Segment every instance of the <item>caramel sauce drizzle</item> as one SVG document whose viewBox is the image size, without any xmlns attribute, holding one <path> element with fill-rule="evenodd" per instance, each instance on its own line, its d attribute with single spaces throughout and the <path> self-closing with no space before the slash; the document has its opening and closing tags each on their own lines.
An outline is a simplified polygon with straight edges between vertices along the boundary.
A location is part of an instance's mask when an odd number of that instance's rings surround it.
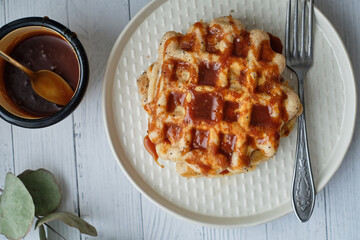
<svg viewBox="0 0 360 240">
<path fill-rule="evenodd" d="M 158 160 L 159 157 L 156 151 L 156 146 L 150 139 L 148 135 L 146 135 L 146 137 L 144 139 L 144 145 L 146 149 L 152 156 L 156 163 L 162 168 L 164 168 L 164 166 L 159 163 Z"/>
</svg>

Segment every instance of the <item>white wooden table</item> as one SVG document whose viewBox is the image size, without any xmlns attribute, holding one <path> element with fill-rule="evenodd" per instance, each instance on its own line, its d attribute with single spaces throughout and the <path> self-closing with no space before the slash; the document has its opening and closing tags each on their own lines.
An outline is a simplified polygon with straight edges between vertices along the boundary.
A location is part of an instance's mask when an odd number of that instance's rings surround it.
<svg viewBox="0 0 360 240">
<path fill-rule="evenodd" d="M 101 91 L 104 71 L 111 48 L 119 34 L 132 17 L 146 4 L 148 0 L 24 0 L 0 0 L 0 25 L 25 16 L 47 16 L 62 23 L 77 33 L 87 52 L 91 69 L 89 86 L 84 99 L 75 112 L 62 122 L 44 129 L 30 130 L 13 126 L 0 119 L 0 187 L 3 187 L 6 172 L 20 173 L 26 169 L 46 168 L 53 172 L 62 185 L 64 198 L 60 209 L 75 213 L 87 220 L 97 228 L 99 235 L 98 239 L 250 239 L 360 239 L 358 232 L 360 228 L 359 184 L 360 180 L 360 129 L 358 120 L 352 143 L 342 165 L 326 187 L 317 196 L 316 206 L 311 220 L 305 224 L 300 224 L 295 216 L 291 214 L 269 223 L 249 228 L 239 229 L 218 229 L 195 225 L 178 219 L 161 210 L 138 192 L 130 183 L 120 169 L 111 152 L 104 132 L 101 104 Z M 339 1 L 335 0 L 317 0 L 316 4 L 324 14 L 328 17 L 342 37 L 352 60 L 358 84 L 360 87 L 360 43 L 360 0 Z M 91 239 L 92 237 L 79 234 L 77 230 L 65 226 L 60 223 L 50 224 L 68 239 Z M 31 231 L 25 239 L 38 239 L 38 232 Z M 50 230 L 50 239 L 59 239 Z"/>
</svg>

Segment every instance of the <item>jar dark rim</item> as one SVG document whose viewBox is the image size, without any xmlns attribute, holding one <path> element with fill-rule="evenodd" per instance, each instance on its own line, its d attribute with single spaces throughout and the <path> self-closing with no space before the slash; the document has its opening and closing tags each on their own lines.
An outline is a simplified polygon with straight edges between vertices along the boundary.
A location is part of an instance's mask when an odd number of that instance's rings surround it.
<svg viewBox="0 0 360 240">
<path fill-rule="evenodd" d="M 84 96 L 89 80 L 89 65 L 86 53 L 81 43 L 78 39 L 75 33 L 60 23 L 50 19 L 47 17 L 26 17 L 11 22 L 5 25 L 0 28 L 0 40 L 9 33 L 20 28 L 32 26 L 40 26 L 48 28 L 55 31 L 63 36 L 72 46 L 77 56 L 79 63 L 79 81 L 77 89 L 71 101 L 58 112 L 49 116 L 37 119 L 27 119 L 19 117 L 11 113 L 1 106 L 0 107 L 0 117 L 10 123 L 21 127 L 30 128 L 41 128 L 50 126 L 64 119 L 74 111 L 80 103 Z"/>
</svg>

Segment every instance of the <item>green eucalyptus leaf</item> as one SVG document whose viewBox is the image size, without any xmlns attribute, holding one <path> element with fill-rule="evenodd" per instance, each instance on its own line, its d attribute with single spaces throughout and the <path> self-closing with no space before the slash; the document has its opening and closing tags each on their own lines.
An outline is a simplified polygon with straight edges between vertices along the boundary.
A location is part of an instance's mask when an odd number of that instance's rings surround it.
<svg viewBox="0 0 360 240">
<path fill-rule="evenodd" d="M 39 236 L 40 240 L 47 240 L 46 235 L 45 229 L 43 225 L 39 227 Z"/>
<path fill-rule="evenodd" d="M 51 221 L 55 220 L 59 220 L 68 225 L 77 228 L 81 233 L 86 234 L 92 236 L 97 236 L 97 232 L 95 228 L 91 225 L 82 219 L 75 215 L 71 213 L 65 212 L 56 212 L 39 219 L 36 223 L 35 228 L 35 229 L 40 226 Z"/>
<path fill-rule="evenodd" d="M 34 171 L 32 170 L 27 170 L 18 176 L 30 193 L 33 199 L 35 206 L 35 215 L 40 216 L 44 216 L 49 214 L 55 211 L 59 207 L 61 199 L 61 189 L 59 185 L 55 179 L 53 174 L 47 170 L 43 169 L 39 169 Z"/>
<path fill-rule="evenodd" d="M 9 239 L 20 239 L 26 236 L 30 230 L 32 226 L 35 211 L 35 207 L 32 198 L 30 194 L 24 185 L 17 177 L 10 173 L 6 175 L 4 191 L 1 198 L 0 207 L 0 233 L 5 235 Z"/>
</svg>

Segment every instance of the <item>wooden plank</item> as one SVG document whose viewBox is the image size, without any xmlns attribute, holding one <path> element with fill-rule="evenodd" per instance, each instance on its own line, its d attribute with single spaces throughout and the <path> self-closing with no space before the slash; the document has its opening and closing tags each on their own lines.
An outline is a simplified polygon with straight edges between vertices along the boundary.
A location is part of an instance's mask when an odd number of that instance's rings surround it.
<svg viewBox="0 0 360 240">
<path fill-rule="evenodd" d="M 204 230 L 204 239 L 209 240 L 221 240 L 225 239 L 232 240 L 246 239 L 257 240 L 262 240 L 267 239 L 266 236 L 266 226 L 267 225 L 263 224 L 262 225 L 246 228 L 220 229 L 222 228 L 211 228 L 205 227 Z"/>
<path fill-rule="evenodd" d="M 4 190 L 4 185 L 6 173 L 10 172 L 14 173 L 14 164 L 12 138 L 12 128 L 10 124 L 5 121 L 1 119 L 0 120 L 0 164 L 1 162 L 0 168 L 1 166 L 0 175 L 0 188 Z M 4 25 L 5 23 L 5 8 L 4 1 L 0 0 L 0 26 Z M 5 236 L 1 235 L 0 236 L 0 240 L 5 240 L 6 238 Z"/>
<path fill-rule="evenodd" d="M 1 119 L 0 120 L 0 158 L 1 166 L 0 164 L 1 169 L 0 174 L 0 188 L 3 189 L 4 185 L 5 177 L 7 172 L 14 172 L 13 152 L 12 147 L 12 129 L 10 124 Z M 5 23 L 5 8 L 4 1 L 0 1 L 0 26 L 4 25 Z"/>
<path fill-rule="evenodd" d="M 33 0 L 35 1 L 20 0 L 14 1 L 10 0 L 6 0 L 6 10 L 7 22 L 12 21 L 19 18 L 25 17 L 36 16 L 40 17 L 47 16 L 52 19 L 60 22 L 65 25 L 67 25 L 67 5 L 66 1 L 59 0 L 55 0 L 50 2 L 46 0 Z"/>
<path fill-rule="evenodd" d="M 358 232 L 360 227 L 359 218 L 360 209 L 358 200 L 360 196 L 358 184 L 360 180 L 359 174 L 360 168 L 358 161 L 358 151 L 350 150 L 344 162 L 338 171 L 329 183 L 325 191 L 327 199 L 326 204 L 326 210 L 327 220 L 326 224 L 327 228 L 328 239 L 359 239 L 359 235 Z M 359 140 L 352 145 L 357 145 L 359 148 Z"/>
<path fill-rule="evenodd" d="M 13 173 L 14 171 L 13 153 L 12 146 L 12 134 L 11 125 L 3 120 L 1 118 L 0 120 L 0 160 L 1 164 L 0 177 L 0 188 L 3 190 L 6 173 L 11 172 Z M 1 9 L 1 4 L 0 7 Z"/>
<path fill-rule="evenodd" d="M 63 192 L 63 198 L 59 210 L 67 211 L 78 214 L 78 207 L 76 177 L 74 158 L 74 147 L 72 127 L 72 119 L 70 117 L 54 126 L 43 129 L 37 129 L 35 130 L 13 127 L 14 143 L 14 154 L 16 175 L 27 169 L 32 169 L 45 168 L 52 172 L 58 180 Z M 67 227 L 60 223 L 53 223 L 50 225 L 68 239 L 79 239 L 79 232 L 73 228 Z M 29 240 L 38 236 L 37 232 L 31 231 L 29 235 Z M 50 231 L 50 239 L 59 239 Z"/>
<path fill-rule="evenodd" d="M 359 217 L 360 207 L 357 200 L 360 198 L 359 187 L 360 177 L 359 173 L 360 169 L 359 155 L 360 141 L 360 128 L 356 127 L 351 145 L 343 162 L 339 169 L 325 189 L 326 201 L 327 229 L 328 239 L 359 239 L 358 231 L 360 227 Z M 360 38 L 360 30 L 358 26 L 360 19 L 359 13 L 360 7 L 360 2 L 356 0 L 343 1 L 329 0 L 320 0 L 315 2 L 319 8 L 331 22 L 338 32 L 345 44 L 352 62 L 358 87 L 359 85 L 360 69 L 358 66 L 360 59 L 360 48 L 359 44 Z M 356 126 L 360 124 L 360 119 L 357 117 Z"/>
<path fill-rule="evenodd" d="M 93 223 L 99 231 L 99 239 L 139 239 L 143 238 L 140 194 L 127 180 L 117 164 L 110 150 L 103 125 L 101 101 L 101 94 L 104 70 L 111 49 L 116 39 L 129 20 L 128 0 L 112 1 L 82 0 L 69 0 L 69 20 L 71 29 L 77 33 L 87 52 L 90 63 L 90 81 L 86 95 L 80 106 L 74 113 L 75 127 L 75 136 L 78 176 L 80 195 L 80 214 Z"/>
<path fill-rule="evenodd" d="M 267 232 L 267 240 L 288 239 L 320 239 L 318 240 L 326 239 L 326 225 L 325 206 L 324 191 L 321 191 L 316 197 L 316 202 L 314 210 L 311 219 L 307 223 L 301 224 L 293 213 L 291 213 L 281 218 L 266 224 Z"/>
<path fill-rule="evenodd" d="M 147 4 L 151 1 L 149 0 L 137 0 L 135 1 L 129 1 L 130 3 L 130 15 L 132 19 L 135 15 L 137 13 Z"/>
<path fill-rule="evenodd" d="M 48 128 L 31 130 L 17 127 L 13 127 L 14 151 L 15 169 L 17 174 L 27 169 L 32 169 L 45 168 L 53 172 L 62 187 L 63 193 L 63 199 L 59 210 L 69 211 L 78 214 L 78 197 L 76 175 L 74 160 L 74 152 L 73 129 L 72 118 L 69 117 L 60 123 Z M 48 16 L 52 19 L 57 20 L 67 26 L 67 5 L 66 1 L 56 0 L 50 2 L 45 0 L 28 1 L 26 0 L 15 1 L 7 0 L 6 3 L 7 22 L 23 17 L 30 16 Z M 78 231 L 58 222 L 55 222 L 50 225 L 68 239 L 78 239 L 80 235 Z M 38 235 L 37 231 L 31 231 L 27 238 L 30 239 L 38 239 Z M 48 231 L 50 239 L 60 239 L 50 231 Z"/>
<path fill-rule="evenodd" d="M 203 227 L 199 226 L 180 219 L 170 214 L 165 212 L 151 202 L 144 196 L 142 196 L 143 215 L 144 233 L 144 239 L 188 239 L 197 240 L 203 239 Z"/>
</svg>

